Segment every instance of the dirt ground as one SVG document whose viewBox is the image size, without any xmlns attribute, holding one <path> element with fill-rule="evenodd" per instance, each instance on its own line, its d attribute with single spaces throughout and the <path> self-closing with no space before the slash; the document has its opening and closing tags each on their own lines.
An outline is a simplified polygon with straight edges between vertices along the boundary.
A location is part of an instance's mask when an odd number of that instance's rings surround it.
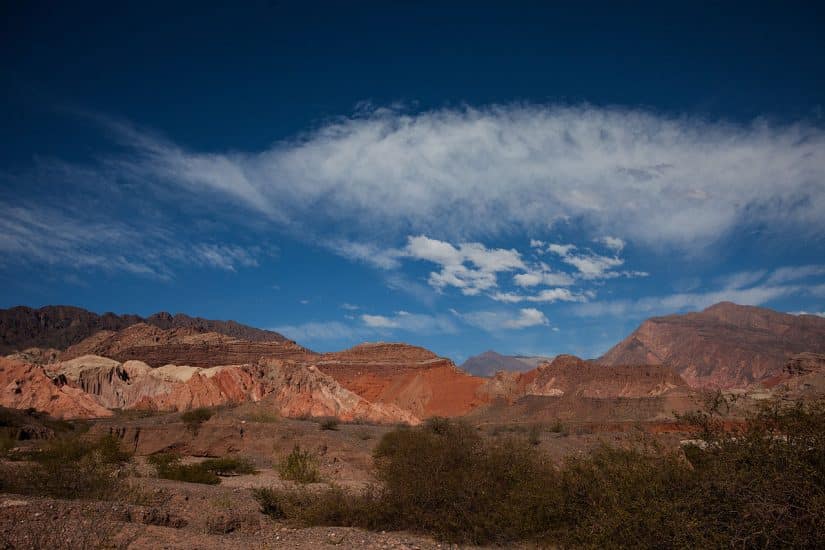
<svg viewBox="0 0 825 550">
<path fill-rule="evenodd" d="M 220 411 L 195 429 L 186 427 L 175 414 L 124 416 L 91 423 L 89 437 L 113 432 L 122 437 L 124 446 L 135 452 L 132 483 L 141 504 L 60 500 L 0 493 L 0 548 L 121 548 L 125 549 L 314 548 L 395 548 L 413 549 L 458 548 L 421 535 L 401 532 L 371 532 L 350 528 L 298 528 L 263 515 L 251 492 L 253 488 L 290 486 L 292 482 L 280 480 L 275 466 L 296 445 L 317 455 L 323 480 L 355 491 L 374 481 L 371 456 L 382 435 L 395 427 L 360 424 L 340 424 L 331 429 L 323 429 L 318 421 L 261 417 L 252 404 Z M 651 436 L 667 445 L 678 445 L 679 433 L 649 434 L 653 431 L 632 426 L 608 427 L 565 426 L 557 424 L 530 425 L 508 424 L 476 426 L 487 437 L 526 437 L 555 460 L 586 451 L 601 443 L 618 444 Z M 238 456 L 251 460 L 259 470 L 254 474 L 224 477 L 219 485 L 205 485 L 157 479 L 145 456 L 166 449 L 181 452 L 188 463 L 203 460 L 207 457 Z"/>
</svg>

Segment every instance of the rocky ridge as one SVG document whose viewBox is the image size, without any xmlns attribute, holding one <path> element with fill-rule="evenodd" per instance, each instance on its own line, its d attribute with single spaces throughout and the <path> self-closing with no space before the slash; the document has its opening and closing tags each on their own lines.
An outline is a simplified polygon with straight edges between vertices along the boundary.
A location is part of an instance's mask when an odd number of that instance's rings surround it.
<svg viewBox="0 0 825 550">
<path fill-rule="evenodd" d="M 8 309 L 0 309 L 0 354 L 8 354 L 34 347 L 64 349 L 102 330 L 117 331 L 139 323 L 143 323 L 163 329 L 180 328 L 190 328 L 200 332 L 213 332 L 253 342 L 284 342 L 288 341 L 285 337 L 275 332 L 254 328 L 232 321 L 218 321 L 178 314 L 172 315 L 163 311 L 145 318 L 135 315 L 119 315 L 112 313 L 97 314 L 81 308 L 72 306 L 47 306 L 37 309 L 21 306 Z"/>
<path fill-rule="evenodd" d="M 792 315 L 761 308 L 722 302 L 700 312 L 651 318 L 643 322 L 634 332 L 595 361 L 601 365 L 646 364 L 673 366 L 691 387 L 704 388 L 743 388 L 769 380 L 779 375 L 790 357 L 801 352 L 825 353 L 825 319 L 810 315 Z"/>
</svg>

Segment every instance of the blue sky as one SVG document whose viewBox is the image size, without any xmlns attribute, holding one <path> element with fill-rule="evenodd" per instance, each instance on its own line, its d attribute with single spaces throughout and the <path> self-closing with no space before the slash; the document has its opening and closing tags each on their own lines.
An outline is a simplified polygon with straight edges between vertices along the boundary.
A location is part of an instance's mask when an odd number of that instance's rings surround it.
<svg viewBox="0 0 825 550">
<path fill-rule="evenodd" d="M 599 355 L 651 315 L 696 310 L 724 299 L 794 312 L 825 313 L 825 11 L 814 3 L 636 3 L 616 9 L 609 3 L 493 3 L 255 2 L 245 6 L 151 3 L 56 6 L 21 1 L 3 4 L 0 178 L 0 306 L 74 304 L 100 312 L 183 312 L 273 328 L 316 350 L 340 349 L 367 340 L 399 340 L 426 346 L 459 362 L 490 347 L 504 353 Z"/>
</svg>

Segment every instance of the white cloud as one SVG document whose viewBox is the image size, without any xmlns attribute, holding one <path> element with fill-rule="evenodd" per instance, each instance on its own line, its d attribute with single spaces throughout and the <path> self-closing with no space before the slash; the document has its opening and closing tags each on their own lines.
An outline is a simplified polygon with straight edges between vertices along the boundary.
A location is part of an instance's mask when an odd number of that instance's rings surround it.
<svg viewBox="0 0 825 550">
<path fill-rule="evenodd" d="M 363 333 L 350 325 L 337 321 L 328 321 L 324 322 L 311 322 L 295 325 L 288 325 L 277 327 L 271 329 L 299 343 L 309 343 L 330 340 L 351 340 L 363 337 Z"/>
<path fill-rule="evenodd" d="M 377 330 L 386 329 L 390 330 L 395 329 L 410 332 L 424 334 L 456 333 L 458 330 L 453 321 L 448 316 L 411 313 L 406 311 L 397 311 L 394 315 L 390 316 L 367 314 L 362 314 L 360 318 L 365 326 Z"/>
<path fill-rule="evenodd" d="M 553 271 L 543 262 L 539 264 L 539 268 L 534 270 L 530 269 L 523 273 L 516 274 L 513 278 L 514 284 L 521 287 L 527 288 L 540 285 L 551 286 L 570 286 L 574 284 L 574 280 L 572 276 L 564 272 Z"/>
<path fill-rule="evenodd" d="M 761 120 L 745 125 L 687 117 L 669 117 L 638 110 L 516 104 L 481 108 L 447 109 L 410 114 L 384 108 L 336 119 L 294 140 L 280 142 L 265 151 L 214 153 L 192 151 L 123 124 L 110 123 L 110 127 L 128 149 L 125 156 L 106 160 L 106 164 L 136 182 L 160 190 L 171 185 L 190 192 L 196 200 L 222 195 L 287 227 L 309 234 L 317 227 L 346 227 L 349 234 L 362 239 L 378 230 L 386 236 L 426 232 L 444 238 L 456 239 L 544 229 L 561 220 L 579 220 L 597 235 L 613 235 L 650 246 L 673 245 L 691 249 L 715 242 L 742 225 L 759 224 L 775 230 L 822 234 L 825 223 L 825 132 L 813 124 L 774 124 Z"/>
<path fill-rule="evenodd" d="M 547 251 L 560 256 L 561 261 L 576 268 L 581 279 L 592 280 L 625 276 L 633 276 L 642 272 L 617 272 L 611 270 L 624 264 L 624 260 L 616 256 L 604 256 L 589 251 L 575 252 L 578 248 L 571 244 L 563 245 L 551 244 L 547 246 Z M 622 246 L 618 248 L 617 253 L 625 245 L 622 241 Z"/>
<path fill-rule="evenodd" d="M 497 286 L 497 273 L 526 268 L 517 250 L 499 249 L 489 249 L 480 243 L 461 243 L 457 247 L 447 242 L 420 235 L 408 237 L 408 242 L 403 252 L 405 256 L 415 259 L 428 261 L 440 265 L 442 270 L 430 273 L 428 283 L 439 291 L 449 286 L 459 288 L 464 295 L 478 295 Z"/>
<path fill-rule="evenodd" d="M 567 302 L 585 302 L 594 295 L 588 292 L 580 294 L 574 294 L 569 289 L 563 288 L 551 288 L 544 289 L 534 295 L 524 295 L 508 292 L 498 292 L 491 295 L 494 300 L 506 303 L 517 303 L 526 301 L 531 302 L 535 302 L 552 303 L 560 301 Z"/>
<path fill-rule="evenodd" d="M 374 328 L 397 328 L 400 326 L 398 321 L 379 315 L 361 314 L 361 319 L 365 325 Z"/>
<path fill-rule="evenodd" d="M 466 313 L 460 313 L 454 310 L 453 313 L 469 324 L 490 332 L 506 329 L 509 330 L 520 329 L 537 326 L 545 326 L 550 323 L 542 311 L 532 308 L 522 308 L 516 313 L 501 311 L 478 311 Z"/>
<path fill-rule="evenodd" d="M 825 275 L 825 265 L 805 265 L 803 266 L 788 266 L 779 268 L 773 271 L 767 280 L 767 284 L 777 284 L 794 281 L 817 276 Z"/>
<path fill-rule="evenodd" d="M 327 247 L 337 254 L 352 261 L 360 261 L 371 265 L 380 269 L 395 269 L 400 266 L 400 262 L 398 261 L 399 251 L 394 249 L 383 249 L 371 243 L 338 240 L 325 243 Z"/>
<path fill-rule="evenodd" d="M 761 305 L 772 300 L 807 290 L 797 286 L 759 286 L 745 289 L 737 289 L 733 288 L 701 293 L 680 293 L 663 296 L 641 298 L 636 300 L 620 300 L 584 303 L 573 306 L 574 313 L 581 316 L 623 316 L 628 315 L 643 316 L 674 313 L 679 311 L 703 309 L 718 302 L 729 301 L 744 305 Z"/>
<path fill-rule="evenodd" d="M 602 244 L 606 247 L 612 250 L 617 254 L 622 252 L 626 244 L 621 238 L 609 236 L 603 236 L 603 237 L 595 239 L 595 242 L 598 242 Z"/>
<path fill-rule="evenodd" d="M 0 259 L 12 259 L 14 264 L 31 263 L 42 265 L 60 265 L 69 269 L 82 270 L 118 271 L 151 278 L 170 279 L 176 266 L 197 266 L 233 271 L 243 267 L 254 267 L 258 265 L 258 256 L 265 254 L 260 246 L 243 246 L 232 244 L 192 241 L 191 237 L 182 232 L 144 225 L 135 225 L 105 215 L 105 212 L 90 212 L 89 208 L 64 203 L 63 208 L 25 203 L 10 204 L 0 201 Z"/>
<path fill-rule="evenodd" d="M 766 274 L 766 270 L 756 270 L 754 271 L 746 271 L 738 272 L 722 276 L 717 278 L 717 282 L 725 288 L 738 289 L 748 287 L 757 283 L 764 278 Z"/>
<path fill-rule="evenodd" d="M 342 303 L 340 307 L 343 309 L 350 311 L 355 311 L 361 308 L 357 305 L 352 304 L 348 303 Z"/>
</svg>

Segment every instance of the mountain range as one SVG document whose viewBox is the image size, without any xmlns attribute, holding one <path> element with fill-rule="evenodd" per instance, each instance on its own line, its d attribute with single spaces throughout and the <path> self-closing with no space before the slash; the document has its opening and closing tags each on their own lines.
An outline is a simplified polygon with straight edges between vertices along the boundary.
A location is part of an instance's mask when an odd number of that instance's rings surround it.
<svg viewBox="0 0 825 550">
<path fill-rule="evenodd" d="M 49 306 L 38 310 L 22 307 L 0 311 L 0 341 L 8 357 L 0 359 L 0 405 L 14 408 L 34 408 L 59 417 L 91 418 L 111 415 L 112 408 L 171 411 L 254 401 L 283 416 L 333 416 L 346 420 L 415 424 L 428 417 L 476 415 L 482 418 L 567 418 L 599 421 L 667 419 L 677 410 L 691 410 L 698 389 L 715 387 L 759 393 L 788 388 L 802 395 L 825 386 L 825 318 L 791 315 L 760 308 L 719 303 L 701 312 L 651 318 L 599 359 L 587 360 L 567 355 L 550 358 L 501 355 L 491 350 L 467 360 L 460 369 L 449 359 L 405 343 L 365 343 L 340 352 L 318 354 L 274 332 L 257 329 L 231 321 L 216 321 L 161 313 L 144 318 L 134 315 L 97 314 L 69 306 Z"/>
</svg>

